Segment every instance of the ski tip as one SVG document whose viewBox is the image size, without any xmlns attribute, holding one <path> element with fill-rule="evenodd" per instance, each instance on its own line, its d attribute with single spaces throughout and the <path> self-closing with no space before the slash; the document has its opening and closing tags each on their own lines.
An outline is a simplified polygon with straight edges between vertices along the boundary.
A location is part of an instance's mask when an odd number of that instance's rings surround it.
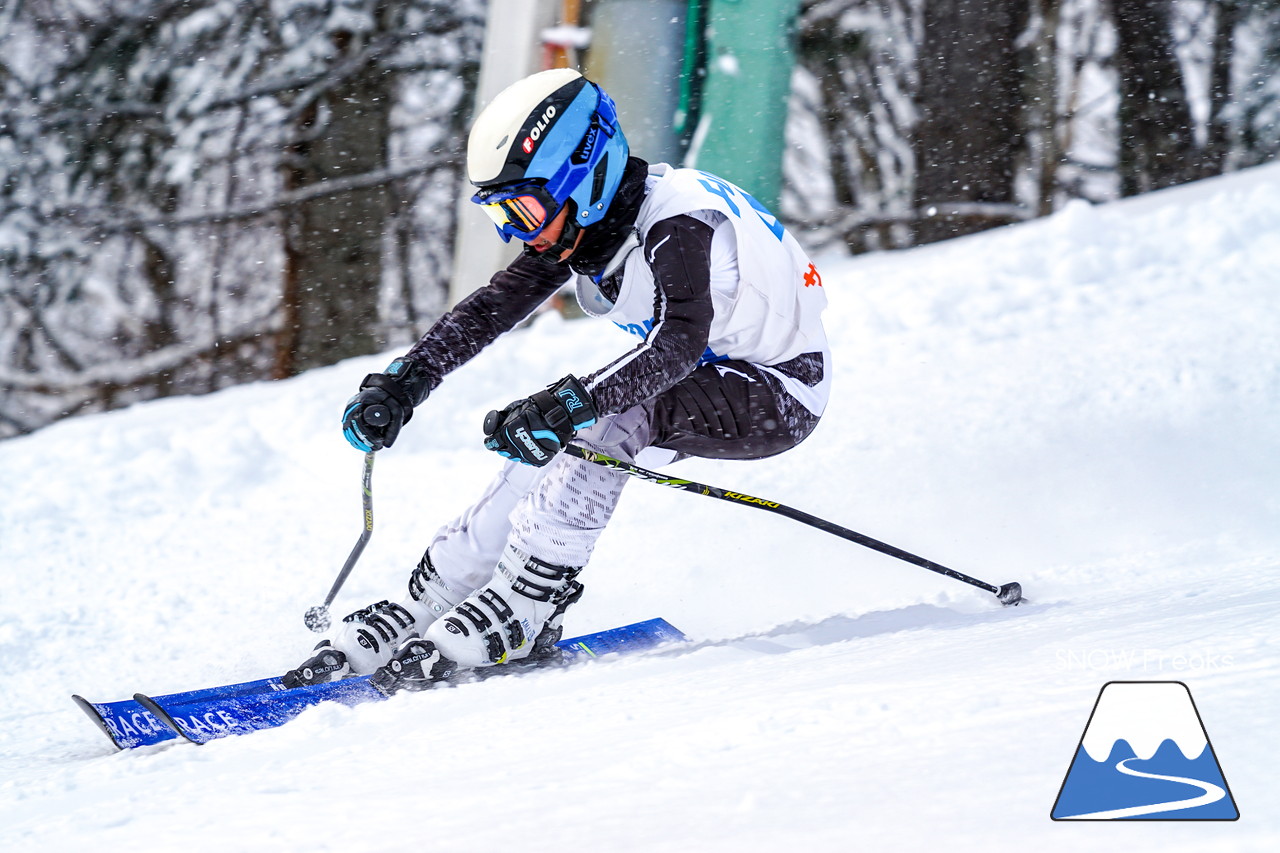
<svg viewBox="0 0 1280 853">
<path fill-rule="evenodd" d="M 194 743 L 200 742 L 192 739 L 173 716 L 153 698 L 145 694 L 135 692 L 133 699 L 182 739 Z"/>
<path fill-rule="evenodd" d="M 93 704 L 78 694 L 72 694 L 72 699 L 76 704 L 107 737 L 117 750 L 125 749 L 117 740 L 115 735 Z"/>
</svg>

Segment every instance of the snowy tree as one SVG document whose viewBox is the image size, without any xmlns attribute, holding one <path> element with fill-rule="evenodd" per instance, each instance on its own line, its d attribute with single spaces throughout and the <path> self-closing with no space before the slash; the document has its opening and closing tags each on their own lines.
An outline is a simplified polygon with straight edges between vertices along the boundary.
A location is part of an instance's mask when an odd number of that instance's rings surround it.
<svg viewBox="0 0 1280 853">
<path fill-rule="evenodd" d="M 805 130 L 805 138 L 791 140 L 790 191 L 784 198 L 783 212 L 792 223 L 807 231 L 807 238 L 817 244 L 838 238 L 855 251 L 908 245 L 911 231 L 903 225 L 912 219 L 915 164 L 909 136 L 915 121 L 918 80 L 915 58 L 919 37 L 919 0 L 826 0 L 805 5 L 799 23 L 799 67 L 797 71 L 792 124 Z"/>
<path fill-rule="evenodd" d="M 839 240 L 855 251 L 898 247 L 1053 212 L 1071 197 L 1102 201 L 1262 162 L 1280 150 L 1280 4 L 1273 0 L 808 0 L 800 18 L 800 66 L 794 80 L 793 114 L 784 213 L 808 243 L 820 246 Z"/>
<path fill-rule="evenodd" d="M 1027 27 L 1028 4 L 996 0 L 929 0 L 924 4 L 922 45 L 918 61 L 921 84 L 917 101 L 920 117 L 913 134 L 916 167 L 915 199 L 921 213 L 915 227 L 916 242 L 928 242 L 969 233 L 1022 218 L 1016 191 L 1017 168 L 1024 150 L 1023 77 L 1016 44 Z"/>
<path fill-rule="evenodd" d="M 1132 195 L 1185 182 L 1199 176 L 1193 118 L 1182 67 L 1176 53 L 1174 25 L 1174 4 L 1166 0 L 1111 0 L 1117 37 L 1115 60 L 1119 89 L 1119 123 L 1120 133 L 1118 167 L 1122 195 Z"/>
<path fill-rule="evenodd" d="M 29 0 L 0 8 L 0 436 L 27 431 L 69 412 L 102 409 L 157 395 L 204 392 L 250 378 L 277 377 L 416 336 L 443 305 L 461 157 L 481 34 L 480 4 L 410 0 Z"/>
<path fill-rule="evenodd" d="M 1203 118 L 1207 125 L 1204 159 L 1209 174 L 1258 164 L 1274 157 L 1280 148 L 1280 3 L 1275 0 L 1209 0 L 1201 5 L 1189 7 L 1186 40 L 1207 43 L 1208 47 L 1200 52 L 1207 57 L 1207 113 Z"/>
</svg>

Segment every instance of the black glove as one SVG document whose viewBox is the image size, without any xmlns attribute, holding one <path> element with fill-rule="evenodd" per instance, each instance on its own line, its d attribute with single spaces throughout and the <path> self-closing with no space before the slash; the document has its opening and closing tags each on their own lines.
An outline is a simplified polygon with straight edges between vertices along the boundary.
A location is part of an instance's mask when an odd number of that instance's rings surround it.
<svg viewBox="0 0 1280 853">
<path fill-rule="evenodd" d="M 595 423 L 597 415 L 593 401 L 578 379 L 571 375 L 523 400 L 514 402 L 501 411 L 490 411 L 484 420 L 485 447 L 505 457 L 538 467 L 545 465 L 572 439 L 576 432 Z"/>
<path fill-rule="evenodd" d="M 359 392 L 348 401 L 342 418 L 343 434 L 352 446 L 363 451 L 375 451 L 393 445 L 402 426 L 411 419 L 414 407 L 427 398 L 429 391 L 429 380 L 417 364 L 407 359 L 400 358 L 393 361 L 384 373 L 367 375 L 361 385 Z"/>
</svg>

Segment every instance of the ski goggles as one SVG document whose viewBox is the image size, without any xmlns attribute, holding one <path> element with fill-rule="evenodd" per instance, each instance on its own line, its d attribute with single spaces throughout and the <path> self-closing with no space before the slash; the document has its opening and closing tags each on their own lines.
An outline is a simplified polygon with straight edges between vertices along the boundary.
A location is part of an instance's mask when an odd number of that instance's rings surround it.
<svg viewBox="0 0 1280 853">
<path fill-rule="evenodd" d="M 542 184 L 525 182 L 491 189 L 482 189 L 471 198 L 494 222 L 505 241 L 509 241 L 512 236 L 526 241 L 538 235 L 558 213 L 561 206 Z"/>
</svg>

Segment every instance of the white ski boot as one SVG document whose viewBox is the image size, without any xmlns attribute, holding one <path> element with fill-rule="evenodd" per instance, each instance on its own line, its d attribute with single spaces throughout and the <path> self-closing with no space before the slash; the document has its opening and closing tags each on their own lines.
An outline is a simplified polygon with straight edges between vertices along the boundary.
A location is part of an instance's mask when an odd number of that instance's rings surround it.
<svg viewBox="0 0 1280 853">
<path fill-rule="evenodd" d="M 508 544 L 497 564 L 492 579 L 427 628 L 422 638 L 433 643 L 442 655 L 463 668 L 488 667 L 534 657 L 530 662 L 540 664 L 559 653 L 554 644 L 560 639 L 564 611 L 581 596 L 584 587 L 574 579 L 582 568 L 559 566 L 544 562 Z"/>
<path fill-rule="evenodd" d="M 490 582 L 473 593 L 429 627 L 422 638 L 413 638 L 403 643 L 388 662 L 374 673 L 370 682 L 388 696 L 401 690 L 423 690 L 460 680 L 479 679 L 520 669 L 560 664 L 564 655 L 556 644 L 561 638 L 563 617 L 567 608 L 581 598 L 584 587 L 574 579 L 581 569 L 547 564 L 508 544 Z"/>
<path fill-rule="evenodd" d="M 283 682 L 289 687 L 333 681 L 355 675 L 371 673 L 387 662 L 405 640 L 418 637 L 434 620 L 451 609 L 450 596 L 460 596 L 442 582 L 431 563 L 429 555 L 425 554 L 409 579 L 409 597 L 399 604 L 384 600 L 347 615 L 331 637 L 317 645 L 311 658 L 283 676 Z"/>
</svg>

